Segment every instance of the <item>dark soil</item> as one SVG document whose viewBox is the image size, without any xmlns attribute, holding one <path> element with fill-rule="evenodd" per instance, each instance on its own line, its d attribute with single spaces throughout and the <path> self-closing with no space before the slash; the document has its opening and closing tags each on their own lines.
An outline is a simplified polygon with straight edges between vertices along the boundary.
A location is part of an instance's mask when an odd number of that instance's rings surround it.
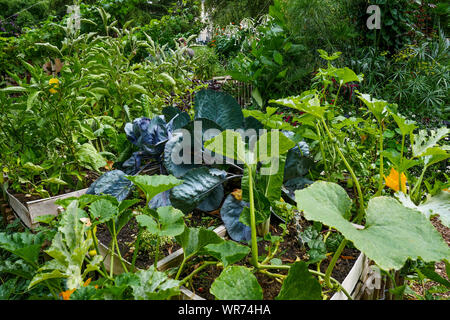
<svg viewBox="0 0 450 320">
<path fill-rule="evenodd" d="M 117 239 L 122 257 L 131 263 L 134 251 L 134 245 L 139 229 L 138 225 L 134 217 L 123 228 L 118 235 Z M 201 227 L 213 229 L 217 227 L 221 224 L 220 215 L 218 218 L 212 215 L 209 215 L 196 210 L 194 212 L 185 216 L 185 222 L 188 227 Z M 154 262 L 154 252 L 142 251 L 140 251 L 136 259 L 136 267 L 142 269 L 148 269 Z M 99 225 L 97 229 L 97 235 L 99 242 L 100 242 L 108 246 L 112 238 L 110 233 L 105 225 Z M 159 255 L 159 259 L 169 255 L 181 248 L 175 240 L 170 244 L 166 244 L 161 246 Z"/>
<path fill-rule="evenodd" d="M 298 241 L 296 227 L 292 224 L 288 226 L 289 234 L 284 237 L 284 241 L 280 245 L 276 258 L 282 259 L 283 264 L 293 263 L 297 260 L 307 261 L 307 249 L 302 247 Z M 198 295 L 208 300 L 214 300 L 215 298 L 209 291 L 211 286 L 215 279 L 219 276 L 223 269 L 216 266 L 212 265 L 193 277 L 191 282 L 186 284 L 186 287 Z M 342 282 L 350 271 L 360 253 L 358 250 L 354 249 L 345 248 L 332 273 L 332 277 Z M 256 273 L 255 275 L 263 290 L 263 298 L 266 300 L 274 300 L 281 290 L 281 284 L 273 278 L 264 274 Z M 188 275 L 197 268 L 202 260 L 198 258 L 187 264 L 185 270 L 180 278 L 182 278 Z M 258 246 L 260 254 L 267 254 L 266 248 L 271 244 L 267 241 L 259 241 Z M 271 229 L 271 235 L 281 235 L 282 231 L 281 227 L 272 224 Z M 331 256 L 326 260 L 322 261 L 321 266 L 321 271 L 325 272 L 331 258 Z M 247 258 L 242 260 L 238 265 L 252 266 L 249 262 L 250 254 Z M 307 227 L 310 223 L 303 220 L 302 227 Z M 287 271 L 283 270 L 278 273 L 286 275 Z M 312 264 L 310 268 L 316 268 L 316 264 Z"/>
</svg>

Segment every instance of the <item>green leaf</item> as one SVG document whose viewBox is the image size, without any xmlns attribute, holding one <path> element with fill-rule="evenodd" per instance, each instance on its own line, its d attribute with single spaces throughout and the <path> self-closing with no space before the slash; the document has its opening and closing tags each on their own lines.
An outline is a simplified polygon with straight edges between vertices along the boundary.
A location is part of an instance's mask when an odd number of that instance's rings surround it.
<svg viewBox="0 0 450 320">
<path fill-rule="evenodd" d="M 371 97 L 371 95 L 358 93 L 358 98 L 365 103 L 371 113 L 375 116 L 379 123 L 386 116 L 388 115 L 388 111 L 387 106 L 388 106 L 388 102 L 383 100 L 379 100 Z"/>
<path fill-rule="evenodd" d="M 43 179 L 42 182 L 44 182 L 53 184 L 62 185 L 68 185 L 68 183 L 63 180 L 60 179 L 55 177 L 51 177 L 53 178 Z"/>
<path fill-rule="evenodd" d="M 26 88 L 19 86 L 9 86 L 11 87 L 1 88 L 0 91 L 3 92 L 26 92 L 27 90 Z"/>
<path fill-rule="evenodd" d="M 270 100 L 269 103 L 275 103 L 283 105 L 283 106 L 291 108 L 302 111 L 306 113 L 310 114 L 319 119 L 323 119 L 324 114 L 327 108 L 320 106 L 320 101 L 316 93 L 313 89 L 312 91 L 307 91 L 303 93 L 303 94 L 299 96 L 291 97 L 286 98 L 277 100 Z"/>
<path fill-rule="evenodd" d="M 195 119 L 202 118 L 206 118 L 211 120 L 218 124 L 221 127 L 225 129 L 238 129 L 243 128 L 243 122 L 244 120 L 240 105 L 237 102 L 232 96 L 224 92 L 209 90 L 202 90 L 195 95 L 195 102 L 194 106 L 195 114 Z"/>
<path fill-rule="evenodd" d="M 320 55 L 320 57 L 328 61 L 332 61 L 338 59 L 342 53 L 343 52 L 336 52 L 329 56 L 327 52 L 321 49 L 319 49 L 317 50 Z"/>
<path fill-rule="evenodd" d="M 147 204 L 155 196 L 160 193 L 171 189 L 176 186 L 184 182 L 178 179 L 173 176 L 169 175 L 168 176 L 162 175 L 151 175 L 153 176 L 145 175 L 139 175 L 137 176 L 126 176 L 126 178 L 133 182 L 141 191 L 143 191 L 146 196 Z"/>
<path fill-rule="evenodd" d="M 283 57 L 278 51 L 274 51 L 273 56 L 276 63 L 280 65 L 283 65 Z"/>
<path fill-rule="evenodd" d="M 412 134 L 412 133 L 416 127 L 416 122 L 409 120 L 408 120 L 400 115 L 393 113 L 392 115 L 400 130 L 402 135 L 406 136 L 407 135 Z"/>
<path fill-rule="evenodd" d="M 443 127 L 436 130 L 431 130 L 428 134 L 427 130 L 420 130 L 418 134 L 413 136 L 413 142 L 412 149 L 414 157 L 421 157 L 425 155 L 426 151 L 430 148 L 434 147 L 438 142 L 440 140 L 445 137 L 448 133 L 450 129 Z"/>
<path fill-rule="evenodd" d="M 91 209 L 89 211 L 92 216 L 93 224 L 99 224 L 107 222 L 114 218 L 118 216 L 119 212 L 118 206 L 109 201 L 105 199 L 101 199 L 92 203 L 89 208 Z"/>
<path fill-rule="evenodd" d="M 430 267 L 425 267 L 420 269 L 420 272 L 424 275 L 429 279 L 447 287 L 447 289 L 450 289 L 450 281 L 442 277 L 437 273 L 435 271 L 434 266 Z"/>
<path fill-rule="evenodd" d="M 240 266 L 232 266 L 223 270 L 219 277 L 215 280 L 211 286 L 210 292 L 219 300 L 262 300 L 263 296 L 262 289 L 253 273 L 248 268 Z"/>
<path fill-rule="evenodd" d="M 68 290 L 79 288 L 84 284 L 83 278 L 88 272 L 97 270 L 102 257 L 98 255 L 83 267 L 87 254 L 93 243 L 92 238 L 86 236 L 86 229 L 80 219 L 86 217 L 85 212 L 78 207 L 78 200 L 73 200 L 61 215 L 58 231 L 54 237 L 51 246 L 45 252 L 53 259 L 48 261 L 43 265 L 30 283 L 29 289 L 44 280 L 56 278 L 65 278 Z"/>
<path fill-rule="evenodd" d="M 445 191 L 441 191 L 440 193 L 432 197 L 428 196 L 427 199 L 417 206 L 413 202 L 410 198 L 401 192 L 397 192 L 395 195 L 400 202 L 406 207 L 416 210 L 420 212 L 429 219 L 435 215 L 439 215 L 441 220 L 442 224 L 449 228 L 450 228 L 450 192 Z"/>
<path fill-rule="evenodd" d="M 4 232 L 0 232 L 0 248 L 9 252 L 21 258 L 27 262 L 31 264 L 36 264 L 38 259 L 41 247 L 43 240 L 40 236 L 29 233 L 18 233 L 8 234 Z"/>
<path fill-rule="evenodd" d="M 182 234 L 185 228 L 184 219 L 184 214 L 180 211 L 172 207 L 168 206 L 158 208 L 156 212 L 157 214 L 155 218 L 151 216 L 147 215 L 140 215 L 135 218 L 141 227 L 145 227 L 150 233 L 158 236 L 159 237 L 167 236 L 168 237 L 174 237 L 178 235 Z"/>
<path fill-rule="evenodd" d="M 97 151 L 93 145 L 89 143 L 85 143 L 77 150 L 76 155 L 77 159 L 82 166 L 88 169 L 99 171 L 99 169 L 107 165 L 106 161 Z"/>
<path fill-rule="evenodd" d="M 360 82 L 360 78 L 350 69 L 346 67 L 344 68 L 339 68 L 335 70 L 334 69 L 334 73 L 335 77 L 339 79 L 341 85 L 344 84 L 351 82 Z"/>
<path fill-rule="evenodd" d="M 42 91 L 36 91 L 29 95 L 29 96 L 27 100 L 27 107 L 26 111 L 32 110 L 34 103 L 38 97 L 41 92 L 42 94 Z"/>
<path fill-rule="evenodd" d="M 184 256 L 187 257 L 191 256 L 197 253 L 201 250 L 206 246 L 210 244 L 215 244 L 223 242 L 224 240 L 218 236 L 215 232 L 204 228 L 185 228 L 183 233 L 176 237 L 177 242 L 181 245 L 184 251 Z"/>
<path fill-rule="evenodd" d="M 205 247 L 206 252 L 210 255 L 216 258 L 222 262 L 225 268 L 230 265 L 235 263 L 241 260 L 249 254 L 250 248 L 246 246 L 237 243 L 233 241 L 225 241 L 215 244 L 210 244 Z"/>
<path fill-rule="evenodd" d="M 257 161 L 266 162 L 271 160 L 278 159 L 287 153 L 291 149 L 296 145 L 292 140 L 288 138 L 281 132 L 277 130 L 270 130 L 272 131 L 263 134 L 259 139 L 256 145 L 256 149 L 255 153 Z M 281 169 L 283 173 L 284 167 L 277 166 L 277 169 Z M 269 172 L 273 174 L 276 174 L 276 170 Z"/>
<path fill-rule="evenodd" d="M 262 108 L 263 106 L 263 100 L 259 91 L 257 88 L 254 88 L 254 90 L 252 90 L 252 96 L 258 105 L 258 106 Z M 245 117 L 247 117 L 247 115 L 245 115 L 245 110 L 243 110 Z"/>
<path fill-rule="evenodd" d="M 136 272 L 135 275 L 138 281 L 132 282 L 130 286 L 133 291 L 133 295 L 136 300 L 165 300 L 175 296 L 179 295 L 179 281 L 171 279 L 163 272 L 157 271 L 153 265 L 149 269 Z"/>
<path fill-rule="evenodd" d="M 220 203 L 223 197 L 223 193 L 214 193 L 215 189 L 220 188 L 226 180 L 226 172 L 218 169 L 205 167 L 201 167 L 188 171 L 183 177 L 184 183 L 177 186 L 172 189 L 170 193 L 170 201 L 174 207 L 181 210 L 185 213 L 189 213 L 210 196 L 214 197 L 218 195 L 219 199 L 218 200 Z"/>
<path fill-rule="evenodd" d="M 308 270 L 307 263 L 303 262 L 297 262 L 292 265 L 286 278 L 283 282 L 281 290 L 279 294 L 276 298 L 276 300 L 322 300 L 322 289 L 320 284 L 316 278 Z"/>
<path fill-rule="evenodd" d="M 370 199 L 366 213 L 366 227 L 362 230 L 358 230 L 348 221 L 344 217 L 352 202 L 343 188 L 336 184 L 327 182 L 316 182 L 311 187 L 295 192 L 298 209 L 303 211 L 306 219 L 318 221 L 339 231 L 370 259 L 376 262 L 381 269 L 386 270 L 394 269 L 399 271 L 408 259 L 414 260 L 421 258 L 426 262 L 435 262 L 450 256 L 450 250 L 440 235 L 426 218 L 419 212 L 405 207 L 395 199 L 387 197 L 381 197 Z"/>
<path fill-rule="evenodd" d="M 226 130 L 217 136 L 207 141 L 205 141 L 204 146 L 207 149 L 231 159 L 237 160 L 243 163 L 250 163 L 254 158 L 246 159 L 245 144 L 240 133 L 230 130 Z"/>
<path fill-rule="evenodd" d="M 30 170 L 34 172 L 40 172 L 45 170 L 44 168 L 38 165 L 36 165 L 30 162 L 28 162 L 23 165 L 23 168 Z"/>
</svg>

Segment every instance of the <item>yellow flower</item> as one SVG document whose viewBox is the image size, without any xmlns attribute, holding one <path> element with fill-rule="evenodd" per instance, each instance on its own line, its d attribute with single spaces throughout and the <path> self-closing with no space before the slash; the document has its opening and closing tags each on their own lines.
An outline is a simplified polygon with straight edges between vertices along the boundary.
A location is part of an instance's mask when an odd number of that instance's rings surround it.
<svg viewBox="0 0 450 320">
<path fill-rule="evenodd" d="M 59 295 L 62 296 L 63 300 L 70 300 L 70 298 L 71 294 L 77 289 L 73 288 L 75 289 L 65 291 L 60 293 Z"/>
<path fill-rule="evenodd" d="M 59 80 L 56 78 L 51 78 L 49 81 L 49 85 L 51 85 L 52 86 L 49 91 L 53 94 L 59 92 L 55 89 L 59 88 Z"/>
<path fill-rule="evenodd" d="M 92 280 L 92 278 L 88 278 L 84 283 L 83 286 L 86 287 L 89 285 Z"/>
<path fill-rule="evenodd" d="M 399 172 L 398 172 L 393 168 L 392 167 L 390 173 L 388 177 L 384 176 L 386 186 L 394 190 L 394 191 L 398 191 L 400 190 L 399 183 Z M 401 189 L 403 193 L 406 193 L 406 183 L 407 179 L 404 173 L 402 173 L 401 176 Z"/>
</svg>

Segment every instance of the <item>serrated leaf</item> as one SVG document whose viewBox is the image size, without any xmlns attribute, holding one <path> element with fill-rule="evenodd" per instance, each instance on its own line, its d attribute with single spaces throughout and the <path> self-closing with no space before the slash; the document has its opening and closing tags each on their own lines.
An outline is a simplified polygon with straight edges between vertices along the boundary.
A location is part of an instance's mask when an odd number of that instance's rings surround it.
<svg viewBox="0 0 450 320">
<path fill-rule="evenodd" d="M 185 228 L 184 232 L 176 237 L 177 242 L 181 245 L 184 251 L 184 256 L 188 257 L 192 256 L 202 250 L 206 245 L 220 243 L 224 240 L 218 236 L 215 232 L 204 228 Z"/>
<path fill-rule="evenodd" d="M 216 258 L 222 262 L 225 268 L 230 265 L 235 263 L 241 260 L 249 254 L 251 248 L 244 246 L 232 241 L 225 241 L 220 243 L 214 244 L 210 244 L 205 247 L 206 252 L 210 255 Z"/>
<path fill-rule="evenodd" d="M 168 206 L 169 207 L 161 207 L 156 210 L 156 216 L 154 217 L 147 215 L 140 215 L 136 217 L 136 219 L 140 226 L 146 228 L 150 233 L 159 237 L 167 236 L 168 237 L 174 237 L 181 234 L 185 228 L 184 219 L 184 214 L 180 211 L 172 207 Z"/>
<path fill-rule="evenodd" d="M 119 214 L 119 210 L 117 206 L 110 201 L 104 199 L 100 199 L 92 203 L 89 208 L 89 211 L 92 216 L 93 224 L 99 224 L 104 223 L 116 218 Z"/>
<path fill-rule="evenodd" d="M 41 247 L 43 240 L 41 236 L 30 234 L 32 233 L 18 233 L 8 234 L 4 232 L 0 232 L 0 248 L 10 252 L 15 255 L 21 258 L 32 265 L 37 263 Z"/>
<path fill-rule="evenodd" d="M 133 182 L 139 189 L 143 191 L 146 196 L 147 203 L 155 196 L 160 193 L 171 189 L 176 186 L 184 182 L 178 179 L 173 176 L 169 175 L 151 175 L 153 176 L 145 175 L 139 175 L 137 176 L 127 176 L 126 178 Z"/>
</svg>

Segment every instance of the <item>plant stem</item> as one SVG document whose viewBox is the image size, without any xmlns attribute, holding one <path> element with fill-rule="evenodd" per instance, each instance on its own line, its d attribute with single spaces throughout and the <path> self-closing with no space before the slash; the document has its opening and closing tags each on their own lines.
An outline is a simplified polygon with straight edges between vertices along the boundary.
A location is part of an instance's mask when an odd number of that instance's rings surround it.
<svg viewBox="0 0 450 320">
<path fill-rule="evenodd" d="M 157 241 L 155 253 L 154 264 L 155 269 L 157 269 L 157 265 L 159 256 L 159 250 L 161 241 L 161 237 L 159 236 L 158 235 Z"/>
<path fill-rule="evenodd" d="M 96 251 L 97 254 L 101 254 L 100 253 L 98 245 L 98 240 L 95 233 L 94 232 L 92 228 L 91 230 L 91 234 L 93 239 L 94 247 Z M 102 258 L 101 265 L 103 270 L 106 275 L 107 271 L 103 261 L 103 259 Z"/>
<path fill-rule="evenodd" d="M 378 190 L 375 196 L 380 196 L 383 188 L 384 186 L 383 180 L 384 178 L 384 166 L 383 147 L 384 149 L 383 142 L 383 132 L 382 123 L 381 121 L 379 128 L 379 139 L 380 165 L 380 173 Z"/>
<path fill-rule="evenodd" d="M 115 220 L 113 218 L 112 222 L 113 226 L 113 240 L 114 240 L 117 251 L 118 257 L 124 271 L 127 272 L 128 272 L 128 270 L 125 264 L 120 252 L 120 248 L 117 241 L 117 237 L 115 224 Z"/>
<path fill-rule="evenodd" d="M 252 166 L 248 166 L 249 184 L 249 199 L 251 227 L 251 236 L 252 254 L 251 261 L 252 265 L 258 268 L 259 265 L 258 260 L 258 252 L 257 241 L 256 224 L 255 209 L 254 200 L 253 187 Z"/>
<path fill-rule="evenodd" d="M 142 235 L 142 228 L 139 229 L 139 230 L 135 244 L 135 247 L 132 259 L 132 265 L 131 270 L 134 270 L 135 268 L 135 264 L 137 257 L 138 252 L 139 250 L 140 242 Z"/>
<path fill-rule="evenodd" d="M 330 263 L 327 268 L 324 279 L 327 286 L 329 287 L 331 286 L 330 279 L 332 272 L 337 262 L 337 261 L 345 247 L 348 241 L 345 239 L 344 239 L 336 251 Z"/>
<path fill-rule="evenodd" d="M 403 160 L 404 147 L 405 141 L 405 135 L 402 135 L 401 153 L 400 158 L 400 166 L 402 166 Z M 402 187 L 401 180 L 402 170 L 399 169 L 399 190 L 402 191 L 401 185 Z M 406 194 L 406 189 L 405 192 Z"/>
<path fill-rule="evenodd" d="M 319 144 L 322 157 L 324 165 L 324 169 L 328 174 L 328 169 L 326 160 L 324 148 L 322 138 L 321 140 L 321 135 L 319 127 L 319 122 L 316 122 L 316 128 L 317 134 L 319 137 Z"/>
<path fill-rule="evenodd" d="M 181 274 L 181 270 L 182 271 L 186 262 L 190 257 L 189 255 L 188 257 L 184 257 L 184 258 L 180 266 L 176 275 L 175 280 L 179 280 L 178 279 Z"/>
<path fill-rule="evenodd" d="M 217 263 L 217 261 L 205 261 L 202 265 L 195 269 L 192 273 L 187 276 L 180 282 L 180 286 L 184 285 L 186 282 L 190 280 L 197 274 L 202 270 L 210 265 L 218 264 Z"/>
<path fill-rule="evenodd" d="M 324 127 L 330 139 L 334 144 L 338 153 L 351 175 L 355 185 L 356 186 L 359 198 L 359 210 L 358 214 L 356 218 L 356 223 L 360 224 L 364 216 L 364 199 L 359 182 L 352 168 L 347 161 L 345 157 L 337 144 L 337 143 L 328 128 L 324 119 L 322 118 L 321 120 Z"/>
<path fill-rule="evenodd" d="M 289 270 L 291 266 L 287 265 L 263 265 L 261 264 L 257 267 L 260 269 L 272 269 Z M 347 297 L 349 300 L 353 300 L 352 298 L 343 286 L 337 280 L 332 277 L 330 277 L 331 282 L 334 282 L 339 288 Z M 325 275 L 324 273 L 309 269 L 308 270 L 309 272 L 315 275 L 324 277 Z M 333 286 L 329 287 L 333 289 Z"/>
</svg>

